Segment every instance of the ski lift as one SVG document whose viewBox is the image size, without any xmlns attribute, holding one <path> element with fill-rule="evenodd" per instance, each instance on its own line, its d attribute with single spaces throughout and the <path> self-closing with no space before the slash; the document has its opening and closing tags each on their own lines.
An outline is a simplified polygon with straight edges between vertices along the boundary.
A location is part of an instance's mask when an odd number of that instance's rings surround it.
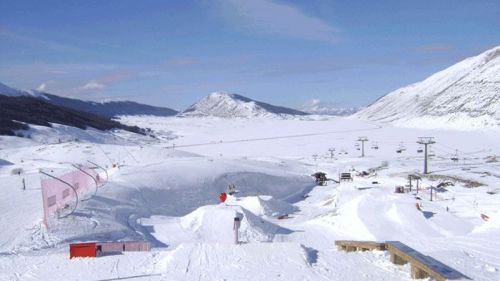
<svg viewBox="0 0 500 281">
<path fill-rule="evenodd" d="M 397 153 L 401 153 L 406 150 L 406 147 L 402 144 L 404 143 L 400 143 L 398 149 L 396 151 Z"/>
<path fill-rule="evenodd" d="M 423 149 L 422 146 L 419 146 L 417 150 L 417 153 L 423 153 Z"/>
<path fill-rule="evenodd" d="M 429 157 L 434 157 L 435 155 L 434 151 L 431 149 L 430 150 L 428 156 Z"/>
<path fill-rule="evenodd" d="M 377 150 L 379 148 L 377 143 L 375 142 L 373 142 L 371 148 Z"/>
<path fill-rule="evenodd" d="M 459 160 L 458 154 L 458 150 L 456 150 L 455 155 L 451 157 L 451 160 L 455 162 L 458 162 Z"/>
</svg>

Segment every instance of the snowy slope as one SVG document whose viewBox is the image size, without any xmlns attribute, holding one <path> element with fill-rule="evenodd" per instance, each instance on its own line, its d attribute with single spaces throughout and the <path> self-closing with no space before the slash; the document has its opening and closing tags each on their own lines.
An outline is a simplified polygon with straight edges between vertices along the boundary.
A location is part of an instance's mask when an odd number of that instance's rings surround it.
<svg viewBox="0 0 500 281">
<path fill-rule="evenodd" d="M 348 253 L 336 250 L 335 240 L 348 239 L 398 240 L 441 261 L 475 280 L 483 281 L 500 280 L 500 243 L 497 238 L 500 233 L 498 183 L 500 178 L 499 163 L 488 161 L 500 151 L 498 140 L 500 131 L 486 130 L 473 134 L 457 131 L 434 131 L 437 142 L 432 148 L 436 155 L 430 159 L 432 175 L 423 179 L 418 193 L 395 194 L 393 186 L 406 184 L 408 174 L 421 169 L 423 160 L 415 142 L 417 136 L 428 135 L 431 131 L 372 125 L 363 121 L 340 118 L 312 120 L 193 118 L 129 116 L 123 120 L 130 124 L 150 124 L 160 139 L 151 141 L 139 135 L 120 131 L 116 137 L 89 130 L 88 135 L 78 135 L 80 142 L 47 143 L 41 132 L 34 132 L 31 140 L 0 136 L 0 158 L 13 164 L 0 166 L 0 226 L 0 280 L 343 280 L 410 280 L 410 267 L 391 264 L 388 253 L 376 251 Z M 100 164 L 109 170 L 109 180 L 94 196 L 79 204 L 75 215 L 53 222 L 48 230 L 41 224 L 42 210 L 39 169 L 58 175 L 72 170 L 72 163 L 86 163 L 87 159 Z M 68 243 L 80 241 L 110 241 L 114 240 L 147 240 L 154 246 L 151 252 L 129 252 L 92 259 L 68 259 Z M 353 182 L 330 183 L 326 186 L 315 186 L 310 174 L 317 170 L 325 171 L 332 179 L 347 168 L 362 171 L 381 166 L 385 160 L 388 164 L 371 177 L 356 176 Z M 485 185 L 469 189 L 460 180 L 430 201 L 428 187 L 440 183 L 439 177 L 457 177 L 480 182 Z M 354 142 L 361 134 L 378 143 L 379 149 L 366 148 L 366 158 L 360 158 Z M 217 198 L 233 182 L 239 192 L 221 204 Z M 242 218 L 239 233 L 241 244 L 233 245 L 233 220 L 235 216 Z M 76 137 L 79 132 L 56 126 L 46 135 L 56 139 L 53 130 Z M 402 154 L 394 152 L 400 141 L 409 149 Z M 448 157 L 458 149 L 460 161 L 455 163 Z M 23 169 L 22 175 L 12 174 L 14 167 Z M 328 150 L 331 146 L 337 149 L 332 160 Z M 481 219 L 481 213 L 490 216 L 488 221 Z M 422 212 L 414 206 L 421 202 Z M 113 163 L 120 164 L 118 168 L 110 168 Z M 22 188 L 24 178 L 27 189 Z"/>
<path fill-rule="evenodd" d="M 410 85 L 387 94 L 360 112 L 356 116 L 376 121 L 391 122 L 400 125 L 436 127 L 494 127 L 500 125 L 500 46 L 473 57 L 466 59 L 444 70 L 433 75 L 421 82 Z"/>
<path fill-rule="evenodd" d="M 181 113 L 181 116 L 200 117 L 207 116 L 211 116 L 225 118 L 230 118 L 237 117 L 241 118 L 264 117 L 274 117 L 290 115 L 307 115 L 307 113 L 284 107 L 276 106 L 261 102 L 252 100 L 248 98 L 235 94 L 231 94 L 216 92 L 210 94 L 191 106 Z"/>
</svg>

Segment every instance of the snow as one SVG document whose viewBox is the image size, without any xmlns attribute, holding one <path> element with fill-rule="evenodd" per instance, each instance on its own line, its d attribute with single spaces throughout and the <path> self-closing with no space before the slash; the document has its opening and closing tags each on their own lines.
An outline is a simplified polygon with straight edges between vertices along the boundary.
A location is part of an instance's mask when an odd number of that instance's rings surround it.
<svg viewBox="0 0 500 281">
<path fill-rule="evenodd" d="M 275 106 L 261 102 L 252 100 L 248 98 L 235 94 L 231 94 L 219 92 L 214 92 L 203 98 L 183 111 L 179 116 L 186 117 L 205 117 L 209 116 L 223 118 L 278 118 L 291 117 L 288 115 L 306 115 L 306 113 L 283 107 Z"/>
<path fill-rule="evenodd" d="M 317 117 L 281 119 L 268 118 L 246 119 L 123 116 L 121 122 L 152 128 L 157 139 L 121 131 L 105 132 L 77 129 L 56 125 L 52 128 L 35 127 L 29 132 L 31 139 L 0 136 L 0 158 L 12 165 L 0 165 L 0 226 L 0 280 L 279 280 L 410 280 L 410 267 L 391 264 L 387 252 L 377 251 L 347 253 L 336 250 L 334 240 L 353 239 L 381 241 L 396 240 L 438 260 L 475 280 L 500 280 L 499 164 L 493 160 L 500 151 L 500 131 L 493 129 L 478 130 L 472 134 L 468 131 L 404 128 L 349 118 Z M 109 171 L 109 181 L 90 200 L 80 203 L 75 215 L 55 221 L 48 230 L 43 226 L 39 168 L 56 175 L 72 170 L 71 164 L 89 161 L 99 163 Z M 153 246 L 152 252 L 129 252 L 92 259 L 80 258 L 69 260 L 68 243 L 83 241 L 110 241 L 115 240 L 148 240 Z M 431 148 L 435 155 L 430 161 L 431 176 L 423 177 L 420 190 L 402 194 L 394 193 L 394 186 L 407 184 L 407 174 L 422 171 L 423 155 L 418 153 L 418 136 L 434 136 L 437 143 Z M 369 177 L 355 176 L 354 181 L 317 186 L 310 175 L 319 170 L 336 180 L 340 171 L 360 172 L 375 169 L 375 174 Z M 437 200 L 430 201 L 429 187 L 444 180 L 455 183 L 436 195 Z M 240 244 L 233 244 L 233 219 L 241 217 Z M 366 157 L 361 158 L 354 141 L 360 136 L 367 136 L 369 141 L 365 143 Z M 229 184 L 235 184 L 237 192 L 222 203 L 217 199 L 220 192 L 227 192 Z M 408 149 L 402 153 L 395 153 L 401 142 Z M 371 149 L 371 141 L 378 142 L 379 150 Z M 335 148 L 334 159 L 330 158 L 329 148 Z M 22 174 L 13 174 L 11 170 L 21 168 Z M 458 163 L 449 159 L 458 154 Z M 489 217 L 488 221 L 481 219 L 481 213 Z M 416 208 L 416 203 L 421 204 L 422 212 Z M 22 178 L 26 183 L 26 191 L 22 187 Z"/>
<path fill-rule="evenodd" d="M 391 122 L 400 126 L 423 128 L 443 128 L 466 129 L 498 128 L 500 124 L 500 73 L 500 46 L 489 50 L 477 56 L 466 59 L 448 68 L 433 75 L 421 82 L 410 85 L 394 91 L 382 97 L 366 108 L 354 115 L 357 117 L 376 121 Z"/>
</svg>

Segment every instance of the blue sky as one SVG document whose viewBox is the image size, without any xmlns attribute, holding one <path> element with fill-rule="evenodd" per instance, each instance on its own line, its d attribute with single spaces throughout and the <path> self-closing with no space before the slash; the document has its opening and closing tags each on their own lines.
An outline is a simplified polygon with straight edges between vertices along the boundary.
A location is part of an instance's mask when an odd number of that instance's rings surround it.
<svg viewBox="0 0 500 281">
<path fill-rule="evenodd" d="M 429 75 L 454 63 L 500 44 L 500 0 L 436 0 L 403 1 L 399 0 L 361 1 L 312 0 L 296 1 L 270 0 L 126 1 L 17 1 L 0 0 L 0 82 L 16 88 L 43 90 L 50 93 L 90 100 L 125 99 L 182 109 L 211 92 L 218 91 L 231 92 L 272 103 L 296 107 L 312 99 L 343 105 L 361 106 L 369 103 L 392 90 L 423 79 Z"/>
</svg>

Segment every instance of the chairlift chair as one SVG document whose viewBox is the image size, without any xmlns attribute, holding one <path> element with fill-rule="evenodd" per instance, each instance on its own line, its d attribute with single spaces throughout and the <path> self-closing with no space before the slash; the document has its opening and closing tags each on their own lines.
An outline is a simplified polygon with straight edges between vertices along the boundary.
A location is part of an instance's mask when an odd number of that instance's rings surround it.
<svg viewBox="0 0 500 281">
<path fill-rule="evenodd" d="M 451 158 L 452 161 L 457 162 L 459 161 L 458 152 L 458 150 L 456 150 L 456 152 L 454 156 L 452 157 Z"/>
</svg>

